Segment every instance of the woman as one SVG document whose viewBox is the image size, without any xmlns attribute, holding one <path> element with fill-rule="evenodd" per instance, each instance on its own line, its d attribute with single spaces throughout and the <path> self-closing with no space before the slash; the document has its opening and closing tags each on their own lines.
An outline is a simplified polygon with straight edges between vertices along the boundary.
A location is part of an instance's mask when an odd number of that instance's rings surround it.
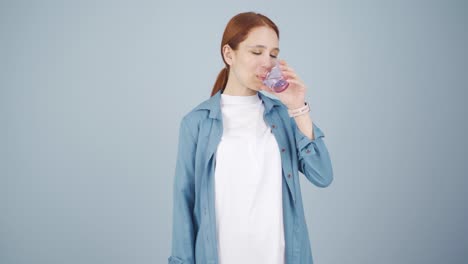
<svg viewBox="0 0 468 264">
<path fill-rule="evenodd" d="M 172 253 L 168 263 L 231 264 L 285 264 L 312 263 L 310 244 L 303 209 L 298 172 L 302 173 L 317 187 L 327 187 L 332 181 L 333 176 L 330 158 L 323 140 L 323 133 L 311 120 L 308 106 L 305 101 L 306 87 L 292 68 L 281 60 L 280 67 L 289 84 L 288 88 L 280 93 L 275 93 L 279 100 L 271 99 L 258 91 L 274 92 L 262 82 L 277 61 L 279 50 L 279 32 L 277 26 L 268 18 L 260 14 L 249 12 L 235 15 L 226 26 L 221 45 L 221 53 L 225 66 L 218 76 L 210 98 L 195 108 L 183 118 L 180 127 L 178 155 L 174 183 L 173 230 Z"/>
</svg>

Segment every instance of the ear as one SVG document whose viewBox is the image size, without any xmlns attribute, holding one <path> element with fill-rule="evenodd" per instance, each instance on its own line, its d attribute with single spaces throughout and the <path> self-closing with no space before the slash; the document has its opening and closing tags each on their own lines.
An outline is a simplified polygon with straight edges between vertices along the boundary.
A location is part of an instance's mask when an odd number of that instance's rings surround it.
<svg viewBox="0 0 468 264">
<path fill-rule="evenodd" d="M 223 57 L 227 64 L 230 66 L 233 64 L 233 60 L 234 52 L 232 48 L 227 44 L 225 45 L 224 45 L 222 49 Z"/>
</svg>

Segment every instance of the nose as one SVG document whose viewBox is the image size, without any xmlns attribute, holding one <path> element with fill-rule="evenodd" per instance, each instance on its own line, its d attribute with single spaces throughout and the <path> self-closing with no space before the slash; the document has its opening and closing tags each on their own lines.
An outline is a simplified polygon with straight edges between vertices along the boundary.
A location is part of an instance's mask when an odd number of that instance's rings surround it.
<svg viewBox="0 0 468 264">
<path fill-rule="evenodd" d="M 262 68 L 267 69 L 265 70 L 269 71 L 275 66 L 276 62 L 276 58 L 272 58 L 271 56 L 267 55 L 267 57 L 264 57 L 262 61 Z"/>
</svg>

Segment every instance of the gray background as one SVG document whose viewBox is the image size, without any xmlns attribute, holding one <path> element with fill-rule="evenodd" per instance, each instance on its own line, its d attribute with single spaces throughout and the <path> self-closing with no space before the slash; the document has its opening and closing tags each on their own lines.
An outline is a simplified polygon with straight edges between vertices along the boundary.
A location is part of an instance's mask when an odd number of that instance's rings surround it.
<svg viewBox="0 0 468 264">
<path fill-rule="evenodd" d="M 277 23 L 281 31 L 281 54 L 307 84 L 313 119 L 324 131 L 334 167 L 335 180 L 329 188 L 319 189 L 302 178 L 302 189 L 315 263 L 466 263 L 468 246 L 466 190 L 468 186 L 466 105 L 467 93 L 468 3 L 464 1 L 188 1 L 134 1 L 0 1 L 0 264 L 103 263 L 165 263 L 170 253 L 172 205 L 172 182 L 176 155 L 178 126 L 183 115 L 209 96 L 215 77 L 223 65 L 219 52 L 220 37 L 228 20 L 237 13 L 252 10 L 266 14 Z"/>
</svg>

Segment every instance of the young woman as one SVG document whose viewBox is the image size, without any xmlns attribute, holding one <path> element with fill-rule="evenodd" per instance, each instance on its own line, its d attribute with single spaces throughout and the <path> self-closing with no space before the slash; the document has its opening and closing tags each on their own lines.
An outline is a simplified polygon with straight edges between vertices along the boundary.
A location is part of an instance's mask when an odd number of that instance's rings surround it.
<svg viewBox="0 0 468 264">
<path fill-rule="evenodd" d="M 309 114 L 310 109 L 305 101 L 306 87 L 291 67 L 284 61 L 280 61 L 280 68 L 289 85 L 287 89 L 277 94 L 262 82 L 275 64 L 279 53 L 279 29 L 270 19 L 260 14 L 249 12 L 236 15 L 227 24 L 221 44 L 221 54 L 225 64 L 216 81 L 210 98 L 189 112 L 182 120 L 179 133 L 179 143 L 174 186 L 172 254 L 169 260 L 170 264 L 192 263 L 203 264 L 312 264 L 312 257 L 300 189 L 299 172 L 305 175 L 308 180 L 319 187 L 326 187 L 332 182 L 333 176 L 331 163 L 321 130 L 313 123 Z M 274 93 L 278 100 L 266 96 L 259 91 Z"/>
</svg>

